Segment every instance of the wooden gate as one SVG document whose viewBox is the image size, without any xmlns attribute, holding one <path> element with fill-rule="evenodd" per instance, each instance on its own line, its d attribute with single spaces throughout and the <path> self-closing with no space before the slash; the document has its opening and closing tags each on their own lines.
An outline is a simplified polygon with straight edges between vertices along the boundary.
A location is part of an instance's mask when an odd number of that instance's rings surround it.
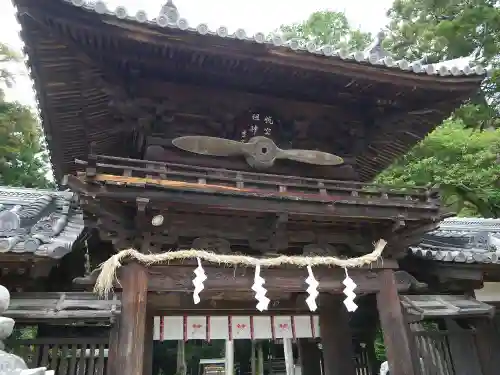
<svg viewBox="0 0 500 375">
<path fill-rule="evenodd" d="M 415 342 L 416 350 L 415 360 L 420 371 L 421 375 L 482 375 L 481 369 L 476 346 L 475 332 L 473 328 L 464 328 L 460 326 L 454 321 L 451 320 L 446 322 L 446 329 L 439 329 L 437 324 L 431 323 L 426 324 L 416 323 L 410 325 Z"/>
<path fill-rule="evenodd" d="M 106 375 L 108 347 L 108 338 L 43 338 L 23 340 L 17 340 L 9 343 L 11 352 L 20 356 L 25 360 L 29 368 L 46 367 L 51 370 L 54 370 L 56 375 Z"/>
</svg>

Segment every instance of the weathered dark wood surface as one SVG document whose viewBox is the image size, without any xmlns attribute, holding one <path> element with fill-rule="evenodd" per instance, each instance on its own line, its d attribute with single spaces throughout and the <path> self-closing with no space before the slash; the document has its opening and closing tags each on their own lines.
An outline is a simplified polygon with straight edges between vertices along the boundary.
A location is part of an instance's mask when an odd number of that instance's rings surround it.
<svg viewBox="0 0 500 375">
<path fill-rule="evenodd" d="M 30 293 L 13 293 L 11 297 L 11 302 L 9 308 L 3 315 L 14 318 L 17 322 L 28 322 L 50 320 L 80 320 L 89 322 L 92 321 L 108 321 L 120 314 L 121 308 L 121 303 L 117 296 L 113 296 L 108 299 L 101 299 L 93 293 L 83 292 L 61 292 L 59 293 L 34 292 Z"/>
<path fill-rule="evenodd" d="M 498 349 L 500 346 L 500 332 L 493 319 L 481 318 L 483 319 L 475 319 L 474 326 L 476 330 L 475 341 L 477 349 L 477 353 L 483 374 L 481 375 L 496 375 L 499 373 L 500 365 L 500 357 L 498 354 Z"/>
<path fill-rule="evenodd" d="M 121 280 L 124 292 L 122 294 L 122 312 L 120 316 L 119 332 L 118 337 L 118 351 L 117 364 L 115 368 L 116 373 L 111 375 L 136 375 L 142 373 L 144 369 L 144 341 L 146 326 L 147 288 L 147 272 L 145 268 L 136 263 L 132 263 L 124 267 L 123 276 Z"/>
<path fill-rule="evenodd" d="M 204 267 L 207 278 L 205 285 L 206 290 L 212 291 L 239 291 L 243 292 L 251 290 L 254 280 L 254 268 L 242 268 Z M 193 272 L 193 268 L 180 266 L 172 267 L 167 266 L 163 267 L 159 266 L 151 269 L 149 280 L 149 291 L 189 291 L 193 289 L 191 277 L 185 277 Z M 307 285 L 304 281 L 307 275 L 304 269 L 302 278 L 298 269 L 265 269 L 261 271 L 261 275 L 266 281 L 265 286 L 267 290 L 272 291 L 302 292 Z M 319 291 L 340 292 L 344 287 L 342 282 L 345 277 L 344 271 L 339 269 L 319 269 L 315 270 L 315 277 L 320 282 Z M 366 270 L 354 270 L 349 273 L 358 286 L 358 291 L 361 293 L 376 292 L 380 287 L 377 273 Z"/>
<path fill-rule="evenodd" d="M 44 338 L 10 341 L 7 345 L 25 360 L 29 368 L 46 367 L 52 370 L 57 374 L 62 375 L 109 375 L 109 358 L 106 358 L 105 352 L 108 342 L 108 338 L 83 337 L 73 338 Z"/>
<path fill-rule="evenodd" d="M 254 281 L 254 267 L 226 267 L 207 264 L 203 267 L 208 278 L 205 282 L 205 290 L 212 292 L 217 291 L 240 292 L 249 292 Z M 170 291 L 187 292 L 192 290 L 192 275 L 195 267 L 186 265 L 171 265 L 164 266 L 153 266 L 148 269 L 149 291 Z M 266 280 L 265 288 L 270 291 L 303 292 L 306 285 L 304 281 L 307 276 L 306 270 L 294 267 L 288 268 L 263 268 L 261 274 Z M 397 268 L 397 263 L 393 261 L 385 261 L 361 268 L 352 269 L 349 274 L 357 284 L 357 290 L 361 293 L 376 292 L 380 285 L 377 268 Z M 320 291 L 339 292 L 344 288 L 342 282 L 345 277 L 345 272 L 341 268 L 314 267 L 314 274 L 320 284 Z M 411 289 L 413 280 L 400 271 L 397 284 L 403 289 Z M 99 271 L 87 278 L 79 278 L 74 281 L 78 283 L 90 285 L 94 283 Z M 118 276 L 121 281 L 123 271 L 119 269 Z"/>
<path fill-rule="evenodd" d="M 344 305 L 340 296 L 334 296 L 324 293 L 319 296 L 319 322 L 321 329 L 324 375 L 356 375 L 354 361 L 353 340 L 352 333 L 349 326 L 349 315 Z"/>
<path fill-rule="evenodd" d="M 160 251 L 162 245 L 193 246 L 196 238 L 217 237 L 244 252 L 251 250 L 263 253 L 282 251 L 288 254 L 299 254 L 304 246 L 317 244 L 337 246 L 342 255 L 350 256 L 354 253 L 365 253 L 371 250 L 371 243 L 383 236 L 390 236 L 390 242 L 386 250 L 390 253 L 417 242 L 422 230 L 436 227 L 441 214 L 438 196 L 435 190 L 424 188 L 394 189 L 365 183 L 295 177 L 245 172 L 104 156 L 92 155 L 90 162 L 84 162 L 87 172 L 67 178 L 69 185 L 81 194 L 81 205 L 96 218 L 95 224 L 104 239 L 110 240 L 117 248 L 144 247 L 153 252 Z M 152 216 L 162 214 L 164 221 L 156 227 L 151 224 Z M 135 236 L 134 229 L 143 232 L 143 237 Z M 139 238 L 147 243 L 137 244 Z M 138 198 L 144 207 L 138 207 Z"/>
<path fill-rule="evenodd" d="M 379 317 L 383 334 L 387 357 L 389 364 L 391 375 L 419 375 L 415 371 L 413 365 L 412 349 L 414 344 L 408 337 L 408 327 L 403 315 L 401 303 L 398 293 L 397 286 L 393 270 L 382 270 L 379 272 L 381 281 L 380 290 L 377 294 L 377 305 L 379 313 Z"/>
</svg>

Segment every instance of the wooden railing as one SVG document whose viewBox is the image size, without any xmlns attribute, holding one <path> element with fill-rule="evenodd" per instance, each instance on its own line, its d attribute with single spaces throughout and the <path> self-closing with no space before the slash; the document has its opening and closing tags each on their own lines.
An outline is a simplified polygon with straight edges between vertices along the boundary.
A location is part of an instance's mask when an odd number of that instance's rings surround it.
<svg viewBox="0 0 500 375">
<path fill-rule="evenodd" d="M 371 370 L 373 365 L 370 361 L 366 347 L 365 348 L 361 348 L 361 350 L 356 355 L 354 359 L 354 361 L 356 372 L 357 375 L 375 375 L 377 374 L 372 374 L 372 370 Z"/>
<path fill-rule="evenodd" d="M 11 352 L 22 357 L 25 361 L 29 368 L 46 367 L 51 370 L 54 370 L 56 375 L 106 375 L 108 348 L 107 350 L 108 338 L 89 338 L 79 337 L 77 338 L 44 338 L 13 341 L 9 343 L 9 348 Z"/>
<path fill-rule="evenodd" d="M 240 171 L 238 171 L 164 162 L 142 160 L 100 155 L 90 155 L 89 161 L 75 160 L 78 165 L 86 166 L 86 177 L 92 177 L 99 173 L 118 175 L 129 177 L 145 178 L 193 183 L 204 185 L 208 184 L 232 187 L 240 189 L 252 189 L 285 193 L 333 195 L 337 197 L 376 199 L 389 199 L 409 203 L 439 203 L 438 191 L 426 187 L 390 186 L 352 181 L 330 180 Z"/>
<path fill-rule="evenodd" d="M 473 328 L 462 328 L 457 325 L 451 329 L 430 329 L 418 323 L 412 323 L 410 327 L 415 341 L 416 351 L 414 360 L 416 361 L 415 367 L 420 369 L 421 375 L 460 375 L 464 374 L 477 375 L 482 375 L 482 372 L 478 356 L 475 337 L 476 333 Z"/>
</svg>

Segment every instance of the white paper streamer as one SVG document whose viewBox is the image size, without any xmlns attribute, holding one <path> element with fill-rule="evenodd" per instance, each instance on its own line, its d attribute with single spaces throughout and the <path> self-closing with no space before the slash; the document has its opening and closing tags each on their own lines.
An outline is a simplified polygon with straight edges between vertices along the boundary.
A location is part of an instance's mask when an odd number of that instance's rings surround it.
<svg viewBox="0 0 500 375">
<path fill-rule="evenodd" d="M 200 258 L 197 258 L 198 266 L 194 271 L 194 273 L 196 276 L 193 280 L 194 289 L 193 296 L 194 303 L 197 304 L 200 302 L 200 298 L 199 294 L 204 290 L 204 282 L 207 278 L 207 277 L 203 268 L 201 262 Z"/>
<path fill-rule="evenodd" d="M 305 283 L 309 285 L 307 289 L 308 296 L 305 301 L 311 311 L 316 311 L 317 309 L 317 305 L 316 300 L 319 294 L 317 289 L 319 285 L 319 283 L 315 277 L 313 273 L 312 268 L 311 266 L 307 266 L 308 276 L 305 281 Z"/>
<path fill-rule="evenodd" d="M 343 292 L 346 296 L 347 297 L 343 302 L 349 312 L 353 312 L 356 311 L 358 307 L 354 300 L 356 297 L 356 293 L 355 295 L 354 291 L 357 286 L 355 282 L 349 277 L 348 273 L 347 268 L 344 268 L 346 277 L 343 282 L 345 286 L 345 288 Z"/>
<path fill-rule="evenodd" d="M 258 302 L 256 307 L 261 312 L 268 309 L 268 306 L 270 302 L 270 299 L 266 297 L 267 290 L 263 286 L 265 281 L 260 275 L 261 266 L 258 264 L 255 269 L 254 283 L 251 289 L 256 292 L 255 297 Z"/>
</svg>

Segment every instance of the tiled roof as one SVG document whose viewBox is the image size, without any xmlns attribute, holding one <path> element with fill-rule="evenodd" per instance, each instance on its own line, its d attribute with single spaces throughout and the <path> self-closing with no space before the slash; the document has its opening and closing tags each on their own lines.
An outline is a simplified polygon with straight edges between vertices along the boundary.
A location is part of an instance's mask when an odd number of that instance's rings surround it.
<svg viewBox="0 0 500 375">
<path fill-rule="evenodd" d="M 441 261 L 449 262 L 472 263 L 500 263 L 500 219 L 460 218 L 451 218 L 443 221 L 438 229 L 425 235 L 423 241 L 417 246 L 410 247 L 411 254 L 419 257 Z"/>
<path fill-rule="evenodd" d="M 190 33 L 202 35 L 212 35 L 224 38 L 237 39 L 246 42 L 271 45 L 277 47 L 286 47 L 299 53 L 301 52 L 321 55 L 344 60 L 350 60 L 354 62 L 382 66 L 417 73 L 442 76 L 481 75 L 486 74 L 486 69 L 479 65 L 472 67 L 468 64 L 424 64 L 420 61 L 410 62 L 406 60 L 395 60 L 380 47 L 384 36 L 380 33 L 374 42 L 364 51 L 351 51 L 344 49 L 337 49 L 330 45 L 318 45 L 312 41 L 306 41 L 299 39 L 285 40 L 282 35 L 259 32 L 249 36 L 244 29 L 240 28 L 231 33 L 226 26 L 221 26 L 214 30 L 210 30 L 207 24 L 203 23 L 196 26 L 190 25 L 187 19 L 181 17 L 176 7 L 170 1 L 163 6 L 157 17 L 151 19 L 144 10 L 140 10 L 131 16 L 125 6 L 118 6 L 114 9 L 109 9 L 105 1 L 62 0 L 90 12 L 95 12 L 102 15 L 156 27 L 176 29 Z"/>
<path fill-rule="evenodd" d="M 0 187 L 0 253 L 28 253 L 38 256 L 44 256 L 54 258 L 60 258 L 70 252 L 73 244 L 80 236 L 84 228 L 83 214 L 78 207 L 72 192 L 58 192 L 47 190 L 41 190 L 21 188 Z"/>
</svg>

